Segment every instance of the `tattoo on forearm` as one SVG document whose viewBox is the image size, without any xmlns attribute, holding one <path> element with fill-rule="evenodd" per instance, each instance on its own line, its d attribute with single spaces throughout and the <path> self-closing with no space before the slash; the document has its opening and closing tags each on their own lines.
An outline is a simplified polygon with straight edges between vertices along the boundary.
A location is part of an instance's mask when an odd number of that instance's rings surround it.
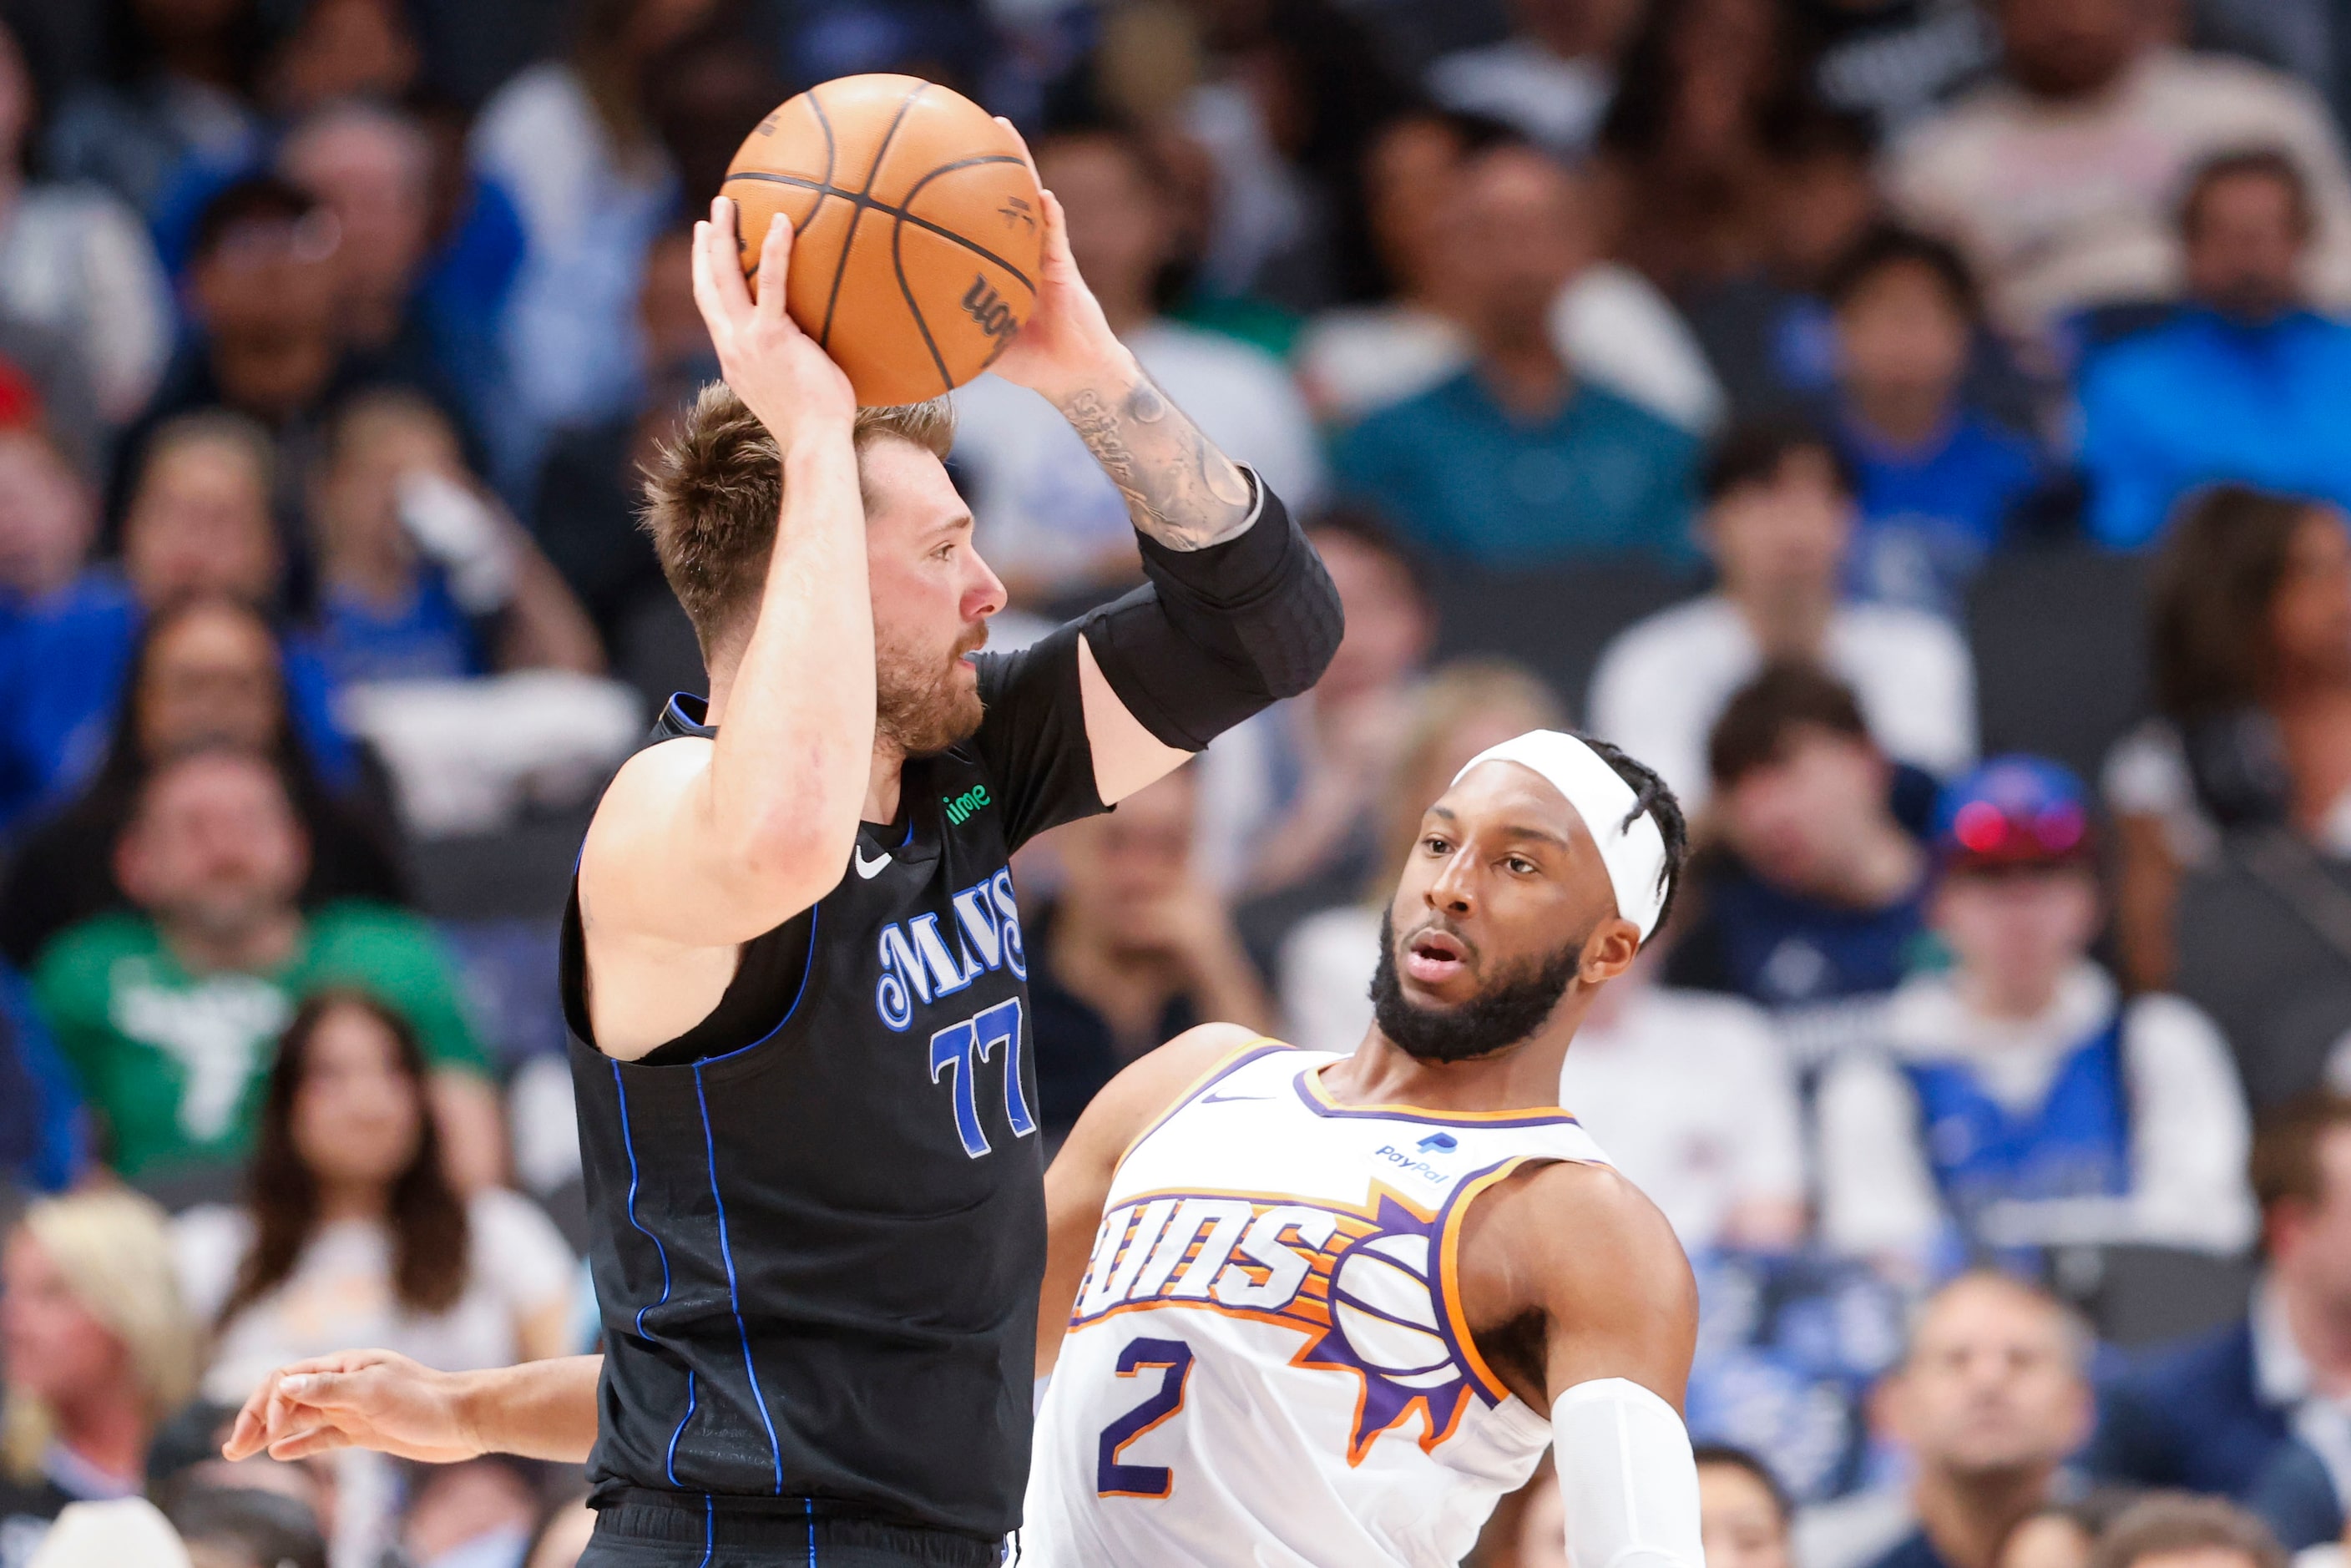
<svg viewBox="0 0 2351 1568">
<path fill-rule="evenodd" d="M 1249 480 L 1146 377 L 1122 394 L 1109 396 L 1092 389 L 1078 392 L 1061 406 L 1064 414 L 1122 492 L 1135 527 L 1170 549 L 1197 550 L 1237 536 L 1249 519 L 1252 497 Z"/>
</svg>

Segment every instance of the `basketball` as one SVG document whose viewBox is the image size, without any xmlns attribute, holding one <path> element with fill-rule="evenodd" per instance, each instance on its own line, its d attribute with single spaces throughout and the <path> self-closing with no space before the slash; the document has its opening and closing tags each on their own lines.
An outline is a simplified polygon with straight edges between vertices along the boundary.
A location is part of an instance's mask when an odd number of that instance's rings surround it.
<svg viewBox="0 0 2351 1568">
<path fill-rule="evenodd" d="M 938 396 L 979 374 L 1010 341 L 1032 309 L 1043 235 L 1040 193 L 1014 135 L 966 97 L 908 75 L 867 74 L 825 82 L 785 102 L 760 122 L 737 151 L 723 190 L 739 207 L 738 241 L 745 272 L 755 275 L 760 246 L 777 213 L 793 224 L 794 243 L 787 282 L 789 313 L 842 367 L 862 406 L 902 404 Z"/>
</svg>

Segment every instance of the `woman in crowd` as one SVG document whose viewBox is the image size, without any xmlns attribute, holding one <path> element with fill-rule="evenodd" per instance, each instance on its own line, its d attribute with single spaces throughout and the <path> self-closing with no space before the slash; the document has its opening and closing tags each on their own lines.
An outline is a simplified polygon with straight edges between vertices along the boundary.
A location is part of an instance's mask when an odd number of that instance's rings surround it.
<svg viewBox="0 0 2351 1568">
<path fill-rule="evenodd" d="M 156 763 L 193 747 L 225 742 L 275 758 L 309 839 L 312 865 L 304 902 L 310 906 L 343 897 L 402 902 L 402 881 L 389 838 L 390 812 L 330 790 L 294 735 L 288 714 L 284 651 L 259 612 L 231 597 L 198 596 L 172 603 L 147 619 L 133 653 L 127 697 L 119 709 L 107 754 L 89 787 L 59 811 L 30 831 L 0 881 L 0 956 L 28 968 L 47 941 L 66 926 L 126 903 L 114 876 L 112 849 L 148 773 Z"/>
<path fill-rule="evenodd" d="M 193 1209 L 177 1221 L 175 1243 L 193 1304 L 214 1321 L 217 1337 L 204 1386 L 212 1396 L 233 1401 L 277 1364 L 355 1344 L 386 1345 L 444 1371 L 497 1366 L 566 1352 L 576 1261 L 549 1220 L 520 1197 L 495 1186 L 461 1199 L 445 1171 L 427 1099 L 423 1057 L 410 1029 L 398 1015 L 361 992 L 327 991 L 308 999 L 282 1036 L 265 1103 L 245 1206 Z"/>
<path fill-rule="evenodd" d="M 2181 871 L 2213 862 L 2221 828 L 2282 824 L 2325 851 L 2351 852 L 2351 535 L 2340 512 L 2319 503 L 2224 485 L 2192 498 L 2175 520 L 2154 566 L 2150 586 L 2153 685 L 2158 716 L 2122 741 L 2106 763 L 2104 788 L 2123 849 L 2117 920 L 2126 975 L 2139 988 L 2162 987 L 2174 968 L 2172 915 Z"/>
<path fill-rule="evenodd" d="M 136 1495 L 144 1488 L 148 1449 L 161 1423 L 187 1401 L 197 1381 L 197 1337 L 173 1276 L 169 1237 L 162 1213 L 144 1198 L 121 1191 L 89 1191 L 36 1203 L 26 1209 L 0 1252 L 0 1353 L 7 1368 L 0 1412 L 0 1548 L 25 1550 L 68 1503 Z"/>
</svg>

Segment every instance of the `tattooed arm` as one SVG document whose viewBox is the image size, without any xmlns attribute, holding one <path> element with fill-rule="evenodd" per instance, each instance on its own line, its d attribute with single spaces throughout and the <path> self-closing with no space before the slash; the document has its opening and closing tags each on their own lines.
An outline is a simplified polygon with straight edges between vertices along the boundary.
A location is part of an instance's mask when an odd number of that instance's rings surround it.
<svg viewBox="0 0 2351 1568">
<path fill-rule="evenodd" d="M 1099 385 L 1086 385 L 1057 401 L 1060 409 L 1122 492 L 1136 529 L 1171 549 L 1191 552 L 1231 539 L 1249 527 L 1258 512 L 1250 477 L 1221 453 L 1184 413 L 1161 392 L 1129 354 L 1123 366 L 1107 366 Z"/>
<path fill-rule="evenodd" d="M 1123 495 L 1138 536 L 1148 586 L 1087 617 L 1074 652 L 1098 798 L 1111 804 L 1166 773 L 1220 733 L 1274 701 L 1303 692 L 1317 680 L 1338 643 L 1343 625 L 1336 592 L 1315 553 L 1274 495 L 1223 455 L 1152 382 L 1113 333 L 1071 258 L 1061 204 L 1046 191 L 1044 247 L 1034 311 L 992 367 L 998 376 L 1040 392 L 1067 418 Z"/>
</svg>

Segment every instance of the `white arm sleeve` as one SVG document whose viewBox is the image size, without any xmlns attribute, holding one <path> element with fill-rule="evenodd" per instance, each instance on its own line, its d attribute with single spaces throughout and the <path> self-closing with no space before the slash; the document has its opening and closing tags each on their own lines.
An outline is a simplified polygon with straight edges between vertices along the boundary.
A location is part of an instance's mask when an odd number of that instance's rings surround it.
<svg viewBox="0 0 2351 1568">
<path fill-rule="evenodd" d="M 1623 1378 L 1607 1378 L 1581 1383 L 1566 1390 L 1552 1406 L 1553 1438 L 1571 1568 L 1703 1568 L 1698 1490 L 1692 1447 L 1680 1416 L 1656 1393 Z"/>
</svg>

